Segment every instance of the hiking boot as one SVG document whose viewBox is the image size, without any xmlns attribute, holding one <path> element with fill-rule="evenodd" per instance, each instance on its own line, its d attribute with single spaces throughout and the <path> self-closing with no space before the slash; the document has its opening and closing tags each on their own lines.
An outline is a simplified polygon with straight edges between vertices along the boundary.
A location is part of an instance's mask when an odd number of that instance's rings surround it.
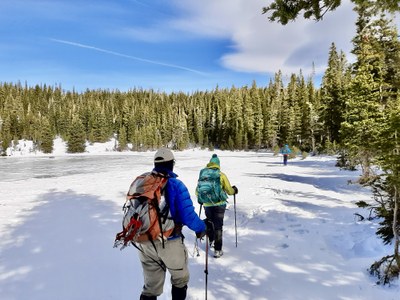
<svg viewBox="0 0 400 300">
<path fill-rule="evenodd" d="M 222 256 L 223 255 L 223 251 L 221 250 L 215 250 L 214 254 L 214 258 L 218 258 Z"/>
<path fill-rule="evenodd" d="M 171 289 L 172 295 L 172 300 L 184 300 L 186 299 L 187 289 L 188 288 L 187 285 L 181 288 L 175 287 L 177 286 L 172 285 L 172 291 Z"/>
</svg>

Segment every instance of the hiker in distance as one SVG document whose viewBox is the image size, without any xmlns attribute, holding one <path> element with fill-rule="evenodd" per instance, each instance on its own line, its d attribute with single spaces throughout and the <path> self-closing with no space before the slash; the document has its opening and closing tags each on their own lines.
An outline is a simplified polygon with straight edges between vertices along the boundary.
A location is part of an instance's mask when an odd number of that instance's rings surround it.
<svg viewBox="0 0 400 300">
<path fill-rule="evenodd" d="M 176 174 L 173 171 L 175 160 L 172 151 L 166 148 L 161 148 L 155 154 L 153 171 L 159 176 L 163 176 L 167 177 L 167 181 L 162 190 L 162 194 L 169 206 L 170 214 L 175 224 L 174 232 L 163 242 L 157 240 L 139 244 L 142 251 L 138 251 L 143 270 L 144 280 L 144 284 L 140 300 L 154 300 L 163 293 L 163 288 L 166 275 L 166 270 L 168 270 L 171 276 L 172 292 L 172 300 L 182 300 L 186 298 L 187 290 L 187 286 L 189 281 L 188 258 L 188 253 L 184 243 L 184 239 L 182 233 L 182 226 L 186 225 L 190 229 L 195 232 L 197 238 L 202 238 L 206 232 L 206 227 L 205 223 L 195 212 L 193 204 L 188 190 L 184 183 L 178 179 Z"/>
<path fill-rule="evenodd" d="M 208 230 L 208 234 L 210 246 L 214 245 L 214 257 L 219 259 L 223 254 L 222 246 L 223 244 L 223 222 L 227 203 L 228 195 L 233 195 L 238 193 L 237 187 L 231 185 L 227 177 L 220 169 L 220 161 L 217 154 L 213 154 L 209 162 L 206 167 L 200 171 L 198 182 L 196 189 L 196 194 L 198 198 L 198 203 L 204 207 L 207 220 L 211 221 L 213 228 Z"/>
<path fill-rule="evenodd" d="M 288 157 L 291 152 L 291 150 L 288 145 L 289 144 L 285 144 L 284 147 L 282 147 L 280 152 L 283 154 L 283 163 L 286 167 L 288 161 Z"/>
</svg>

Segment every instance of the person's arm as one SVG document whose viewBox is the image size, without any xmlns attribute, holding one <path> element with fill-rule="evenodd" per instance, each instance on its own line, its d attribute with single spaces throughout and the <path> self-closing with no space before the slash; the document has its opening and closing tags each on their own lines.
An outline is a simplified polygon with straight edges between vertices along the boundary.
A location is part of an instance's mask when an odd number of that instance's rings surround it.
<svg viewBox="0 0 400 300">
<path fill-rule="evenodd" d="M 221 179 L 221 184 L 224 191 L 229 195 L 233 195 L 235 194 L 235 190 L 232 187 L 226 175 L 222 172 L 220 173 Z"/>
<path fill-rule="evenodd" d="M 185 185 L 180 180 L 176 179 L 173 185 L 170 187 L 174 189 L 173 193 L 174 193 L 175 197 L 174 201 L 175 205 L 175 216 L 177 215 L 179 221 L 184 225 L 188 226 L 188 228 L 197 233 L 200 232 L 204 232 L 206 229 L 205 224 L 199 217 L 195 211 L 192 200 L 191 200 L 189 191 Z M 174 215 L 174 213 L 170 212 Z"/>
</svg>

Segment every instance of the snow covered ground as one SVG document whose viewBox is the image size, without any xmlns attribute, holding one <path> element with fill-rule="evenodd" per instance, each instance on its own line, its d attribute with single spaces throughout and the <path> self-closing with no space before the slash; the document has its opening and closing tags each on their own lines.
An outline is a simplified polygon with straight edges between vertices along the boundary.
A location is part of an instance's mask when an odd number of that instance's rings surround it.
<svg viewBox="0 0 400 300">
<path fill-rule="evenodd" d="M 234 202 L 232 197 L 226 214 L 224 232 L 224 255 L 221 259 L 208 258 L 208 299 L 328 300 L 332 299 L 351 300 L 399 299 L 400 285 L 398 281 L 389 287 L 378 286 L 366 270 L 373 261 L 393 252 L 391 246 L 384 246 L 375 235 L 376 222 L 360 221 L 353 214 L 357 212 L 366 216 L 368 211 L 357 208 L 354 203 L 360 200 L 371 201 L 370 191 L 355 185 L 349 185 L 347 181 L 356 179 L 359 173 L 339 170 L 335 166 L 335 159 L 331 157 L 312 157 L 290 160 L 286 167 L 281 164 L 282 157 L 265 152 L 243 152 L 215 151 L 220 157 L 222 170 L 239 190 L 236 200 L 237 247 L 236 248 Z M 121 228 L 122 206 L 127 189 L 135 176 L 151 169 L 154 152 L 138 152 L 122 153 L 112 152 L 113 142 L 88 146 L 88 153 L 81 155 L 65 155 L 65 144 L 58 138 L 53 155 L 46 155 L 29 151 L 29 142 L 9 153 L 11 156 L 0 159 L 0 300 L 74 300 L 139 299 L 143 280 L 136 248 L 130 247 L 122 251 L 113 247 L 114 236 Z M 194 194 L 198 173 L 208 162 L 213 152 L 195 149 L 175 153 L 176 163 L 175 171 L 190 190 L 197 212 L 199 209 Z M 184 232 L 189 253 L 191 277 L 187 299 L 205 299 L 205 243 L 200 243 L 200 256 L 196 256 L 194 249 L 194 234 L 185 228 Z M 170 285 L 167 277 L 164 294 L 158 299 L 170 299 Z"/>
</svg>

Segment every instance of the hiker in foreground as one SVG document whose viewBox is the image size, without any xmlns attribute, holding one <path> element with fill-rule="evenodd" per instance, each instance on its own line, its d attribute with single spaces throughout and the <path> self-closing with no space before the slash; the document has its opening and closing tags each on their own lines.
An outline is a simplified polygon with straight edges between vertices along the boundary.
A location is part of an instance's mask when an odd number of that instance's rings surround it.
<svg viewBox="0 0 400 300">
<path fill-rule="evenodd" d="M 163 183 L 161 190 L 161 203 L 157 206 L 159 218 L 154 229 L 158 229 L 158 239 L 151 238 L 151 232 L 140 235 L 136 234 L 133 243 L 138 249 L 139 256 L 142 266 L 144 278 L 144 284 L 140 300 L 154 300 L 163 293 L 163 290 L 167 269 L 171 275 L 172 295 L 172 300 L 182 300 L 186 298 L 187 290 L 187 285 L 189 281 L 188 258 L 188 253 L 184 243 L 184 238 L 182 234 L 182 226 L 186 225 L 196 233 L 197 238 L 202 238 L 206 232 L 206 225 L 195 212 L 194 207 L 187 188 L 182 181 L 176 178 L 177 176 L 173 171 L 175 160 L 172 151 L 166 148 L 161 148 L 155 153 L 154 162 L 154 168 L 150 175 L 156 178 L 161 178 Z M 146 189 L 146 184 L 142 184 L 138 189 L 133 181 L 128 196 L 143 193 L 143 189 Z M 159 234 L 161 227 L 164 234 Z M 146 235 L 149 237 L 146 242 Z M 167 224 L 172 222 L 172 226 Z M 131 190 L 137 191 L 132 193 Z"/>
<path fill-rule="evenodd" d="M 210 246 L 214 245 L 214 257 L 219 259 L 223 254 L 222 248 L 223 242 L 223 222 L 227 203 L 228 195 L 233 195 L 238 193 L 236 186 L 231 186 L 231 185 L 227 177 L 220 169 L 220 161 L 217 154 L 213 154 L 209 162 L 206 167 L 200 171 L 198 182 L 196 189 L 196 194 L 198 198 L 198 203 L 204 206 L 205 212 L 207 219 L 211 221 L 213 226 L 213 230 L 209 229 L 208 231 Z"/>
</svg>

